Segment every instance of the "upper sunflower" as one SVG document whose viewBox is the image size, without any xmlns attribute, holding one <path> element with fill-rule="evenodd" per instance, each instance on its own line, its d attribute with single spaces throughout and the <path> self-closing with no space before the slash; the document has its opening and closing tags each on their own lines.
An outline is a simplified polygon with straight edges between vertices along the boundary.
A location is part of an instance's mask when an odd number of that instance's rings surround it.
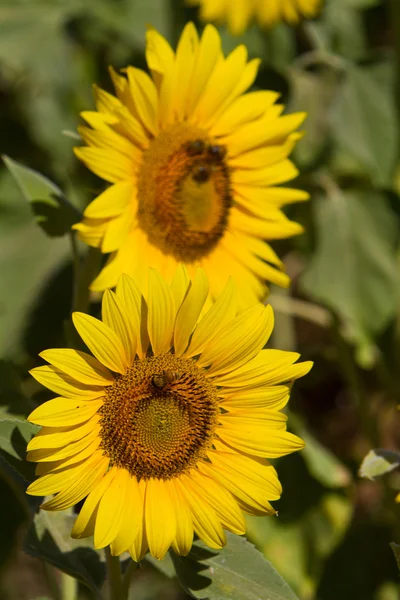
<svg viewBox="0 0 400 600">
<path fill-rule="evenodd" d="M 270 27 L 282 21 L 286 21 L 292 25 L 298 23 L 302 17 L 309 18 L 315 17 L 319 11 L 323 0 L 236 0 L 234 3 L 230 0 L 186 0 L 188 4 L 200 6 L 200 16 L 202 20 L 222 23 L 226 22 L 228 27 L 232 34 L 239 35 L 245 31 L 252 19 L 254 19 L 263 27 Z"/>
<path fill-rule="evenodd" d="M 140 560 L 149 548 L 154 557 L 161 558 L 171 545 L 177 553 L 187 554 L 191 548 L 194 532 L 212 548 L 221 548 L 225 542 L 224 528 L 241 535 L 246 530 L 242 510 L 253 515 L 275 513 L 268 501 L 279 499 L 281 489 L 277 474 L 267 459 L 285 455 L 302 448 L 302 440 L 286 431 L 286 416 L 280 411 L 287 403 L 292 382 L 309 371 L 311 363 L 296 363 L 299 354 L 263 348 L 273 329 L 272 309 L 259 304 L 237 314 L 235 289 L 231 281 L 207 312 L 204 307 L 208 294 L 208 283 L 203 271 L 198 270 L 191 283 L 183 269 L 178 269 L 170 287 L 156 271 L 150 272 L 146 302 L 129 276 L 122 275 L 115 292 L 107 290 L 103 296 L 102 321 L 81 313 L 74 313 L 75 327 L 94 356 L 69 349 L 47 350 L 40 355 L 51 364 L 33 369 L 32 374 L 37 380 L 61 396 L 38 407 L 28 419 L 44 427 L 28 444 L 28 460 L 37 462 L 37 480 L 29 486 L 28 493 L 39 496 L 57 494 L 41 507 L 48 510 L 62 510 L 86 498 L 73 529 L 73 537 L 94 536 L 95 548 L 111 545 L 112 553 L 118 555 L 128 549 L 134 560 Z"/>
<path fill-rule="evenodd" d="M 122 271 L 132 275 L 144 286 L 149 266 L 159 269 L 169 281 L 179 261 L 185 263 L 190 271 L 195 266 L 202 266 L 209 275 L 211 295 L 215 297 L 222 289 L 230 274 L 238 284 L 243 302 L 253 302 L 265 296 L 265 280 L 287 287 L 290 278 L 282 272 L 282 263 L 264 239 L 286 238 L 302 231 L 301 226 L 288 220 L 281 210 L 283 204 L 308 199 L 306 192 L 275 186 L 296 177 L 298 171 L 287 158 L 301 134 L 295 132 L 305 117 L 304 112 L 282 117 L 283 105 L 275 104 L 278 94 L 267 90 L 244 94 L 256 77 L 259 60 L 247 61 L 246 47 L 240 46 L 224 59 L 219 35 L 213 26 L 207 26 L 200 41 L 193 24 L 189 23 L 184 29 L 175 54 L 164 38 L 154 30 L 148 31 L 146 54 L 152 77 L 138 69 L 129 66 L 122 77 L 111 71 L 117 98 L 96 87 L 97 112 L 83 112 L 82 116 L 91 127 L 81 127 L 80 132 L 88 146 L 75 149 L 77 155 L 93 172 L 113 184 L 86 208 L 83 221 L 75 226 L 82 240 L 111 255 L 106 266 L 91 286 L 96 291 L 113 287 Z"/>
</svg>

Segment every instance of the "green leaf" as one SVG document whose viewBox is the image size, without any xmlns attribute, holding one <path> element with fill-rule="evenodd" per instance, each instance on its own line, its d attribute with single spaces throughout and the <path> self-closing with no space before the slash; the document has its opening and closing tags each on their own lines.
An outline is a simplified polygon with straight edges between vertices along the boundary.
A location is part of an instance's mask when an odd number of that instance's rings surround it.
<svg viewBox="0 0 400 600">
<path fill-rule="evenodd" d="M 376 478 L 391 472 L 399 466 L 400 466 L 400 453 L 393 451 L 382 449 L 374 449 L 367 454 L 363 460 L 359 470 L 359 476 L 373 480 Z"/>
<path fill-rule="evenodd" d="M 360 346 L 382 330 L 395 313 L 399 290 L 398 269 L 395 253 L 398 231 L 398 227 L 385 195 L 372 191 L 341 191 L 333 181 L 328 196 L 314 198 L 314 205 L 317 236 L 317 248 L 302 278 L 302 286 L 309 295 L 324 303 L 342 317 L 345 327 L 345 334 Z"/>
<path fill-rule="evenodd" d="M 183 588 L 195 598 L 201 599 L 210 598 L 214 600 L 259 600 L 263 598 L 270 600 L 297 600 L 295 594 L 272 566 L 252 544 L 242 537 L 227 532 L 227 546 L 218 553 L 209 549 L 200 541 L 195 542 L 190 553 L 187 557 L 181 557 L 174 554 L 171 555 L 176 570 L 177 576 Z"/>
<path fill-rule="evenodd" d="M 4 155 L 3 160 L 26 200 L 31 203 L 37 222 L 48 235 L 52 237 L 57 237 L 62 236 L 69 232 L 73 224 L 81 220 L 81 214 L 65 198 L 60 188 L 44 176 L 31 169 L 20 164 L 8 157 Z"/>
<path fill-rule="evenodd" d="M 325 77 L 326 73 L 316 74 L 296 68 L 292 68 L 289 72 L 291 87 L 291 94 L 288 112 L 304 111 L 308 114 L 304 126 L 306 135 L 296 147 L 294 153 L 295 160 L 302 170 L 305 168 L 313 168 L 325 149 L 327 145 L 328 138 L 327 133 L 328 127 L 326 107 L 332 92 L 329 77 Z"/>
<path fill-rule="evenodd" d="M 346 71 L 335 102 L 331 104 L 330 122 L 333 136 L 337 144 L 337 153 L 347 153 L 359 162 L 367 172 L 372 182 L 379 186 L 391 185 L 396 164 L 398 140 L 397 116 L 393 100 L 394 92 L 389 95 L 373 69 L 361 68 L 351 65 Z"/>
<path fill-rule="evenodd" d="M 0 357 L 14 357 L 18 352 L 22 344 L 23 329 L 29 320 L 30 313 L 40 292 L 46 284 L 50 276 L 65 258 L 69 250 L 69 244 L 66 238 L 50 239 L 39 229 L 33 221 L 30 206 L 20 197 L 10 176 L 4 169 L 0 177 L 0 235 L 2 250 L 0 257 L 0 279 L 1 299 L 0 322 Z"/>
<path fill-rule="evenodd" d="M 74 540 L 71 536 L 71 531 L 75 516 L 64 511 L 56 512 L 40 511 L 35 517 L 28 531 L 24 546 L 24 550 L 33 556 L 40 558 L 47 561 L 62 571 L 79 580 L 90 588 L 98 598 L 100 594 L 100 590 L 105 578 L 105 569 L 99 555 L 91 546 L 91 542 L 88 538 L 81 540 Z"/>
<path fill-rule="evenodd" d="M 7 418 L 8 419 L 0 419 L 0 454 L 16 472 L 22 476 L 27 481 L 33 481 L 35 468 L 34 464 L 26 461 L 26 448 L 29 441 L 38 431 L 39 427 L 24 420 Z"/>
</svg>

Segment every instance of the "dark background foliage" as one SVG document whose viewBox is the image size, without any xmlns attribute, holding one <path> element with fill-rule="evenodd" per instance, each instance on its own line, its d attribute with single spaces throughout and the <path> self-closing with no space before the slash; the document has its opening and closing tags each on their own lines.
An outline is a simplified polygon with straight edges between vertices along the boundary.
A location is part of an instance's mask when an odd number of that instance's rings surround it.
<svg viewBox="0 0 400 600">
<path fill-rule="evenodd" d="M 326 0 L 322 17 L 293 29 L 281 24 L 268 34 L 253 26 L 240 38 L 234 38 L 221 27 L 225 51 L 245 42 L 251 55 L 264 58 L 255 87 L 279 90 L 288 111 L 305 110 L 310 114 L 305 124 L 306 135 L 293 154 L 301 173 L 295 185 L 312 192 L 311 202 L 289 208 L 288 215 L 306 226 L 304 235 L 275 245 L 294 281 L 289 292 L 273 288 L 270 299 L 277 314 L 273 346 L 299 351 L 304 359 L 315 360 L 313 372 L 294 386 L 289 423 L 308 442 L 304 452 L 280 460 L 277 466 L 285 493 L 277 504 L 279 518 L 249 518 L 249 537 L 303 600 L 397 600 L 398 570 L 389 542 L 400 542 L 400 511 L 394 500 L 400 485 L 399 473 L 384 466 L 385 476 L 374 481 L 357 474 L 364 456 L 373 448 L 400 450 L 399 404 L 400 337 L 399 282 L 400 186 L 398 113 L 400 105 L 400 18 L 397 0 Z M 87 599 L 102 583 L 105 571 L 98 555 L 87 546 L 78 546 L 68 537 L 72 515 L 38 515 L 23 541 L 37 506 L 24 496 L 24 480 L 33 474 L 21 460 L 32 429 L 16 426 L 13 419 L 24 415 L 47 397 L 26 373 L 38 363 L 37 353 L 46 348 L 64 346 L 73 292 L 73 267 L 68 236 L 39 228 L 33 212 L 43 214 L 43 208 L 28 203 L 9 172 L 18 168 L 10 161 L 0 167 L 0 407 L 0 599 L 28 600 L 45 596 L 58 599 L 57 583 L 62 582 L 65 599 L 70 581 L 43 561 L 50 558 L 53 564 L 85 582 L 78 594 Z M 197 20 L 197 11 L 176 0 L 2 0 L 0 7 L 0 107 L 1 153 L 47 176 L 78 211 L 102 189 L 102 182 L 81 166 L 72 154 L 80 111 L 93 107 L 92 82 L 111 90 L 107 67 L 144 66 L 145 27 L 150 23 L 175 44 L 186 20 Z M 173 573 L 188 572 L 188 565 L 145 562 L 134 583 L 136 600 L 185 598 Z M 252 598 L 248 582 L 233 598 Z M 224 598 L 212 588 L 209 597 Z M 62 218 L 75 219 L 72 211 Z M 367 464 L 366 476 L 374 475 Z M 249 564 L 256 562 L 249 551 Z"/>
</svg>

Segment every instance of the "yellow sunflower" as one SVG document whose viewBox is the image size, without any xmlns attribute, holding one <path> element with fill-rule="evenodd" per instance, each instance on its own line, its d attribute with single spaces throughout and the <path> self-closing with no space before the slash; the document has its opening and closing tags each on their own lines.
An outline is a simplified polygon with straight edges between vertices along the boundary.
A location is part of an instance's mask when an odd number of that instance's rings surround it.
<svg viewBox="0 0 400 600">
<path fill-rule="evenodd" d="M 285 21 L 292 25 L 297 24 L 301 18 L 310 18 L 315 17 L 321 8 L 322 0 L 237 0 L 233 2 L 230 0 L 187 0 L 187 3 L 194 6 L 200 5 L 200 18 L 205 21 L 213 21 L 221 23 L 226 23 L 232 34 L 239 35 L 243 33 L 254 18 L 262 27 L 270 27 L 282 21 Z"/>
<path fill-rule="evenodd" d="M 286 430 L 286 416 L 280 411 L 288 401 L 291 383 L 309 371 L 311 362 L 295 363 L 299 354 L 264 348 L 274 325 L 271 307 L 256 304 L 242 312 L 237 312 L 235 287 L 231 279 L 208 312 L 203 308 L 209 291 L 205 272 L 198 268 L 192 282 L 180 266 L 170 285 L 155 269 L 149 273 L 147 302 L 140 294 L 133 280 L 125 274 L 120 278 L 115 292 L 107 290 L 103 296 L 102 321 L 82 313 L 74 313 L 73 318 L 77 331 L 94 356 L 70 349 L 47 350 L 40 355 L 50 364 L 33 369 L 32 374 L 38 381 L 60 395 L 35 409 L 28 418 L 43 428 L 28 444 L 28 460 L 37 462 L 38 479 L 29 486 L 28 493 L 34 495 L 56 495 L 41 506 L 47 510 L 62 510 L 86 498 L 71 533 L 75 538 L 94 535 L 94 546 L 98 549 L 110 544 L 114 556 L 128 550 L 135 561 L 139 561 L 149 549 L 153 556 L 161 559 L 170 546 L 179 554 L 188 554 L 195 533 L 212 548 L 221 548 L 225 543 L 224 528 L 241 535 L 245 532 L 244 512 L 251 514 L 274 514 L 269 501 L 279 499 L 281 488 L 275 469 L 267 461 L 303 448 L 303 441 Z"/>
<path fill-rule="evenodd" d="M 256 302 L 266 295 L 265 281 L 288 287 L 289 280 L 278 257 L 265 241 L 292 236 L 302 231 L 301 226 L 288 220 L 281 210 L 282 205 L 308 199 L 304 191 L 277 186 L 295 177 L 298 173 L 288 156 L 301 134 L 295 132 L 305 117 L 304 113 L 281 116 L 284 106 L 275 103 L 279 95 L 271 91 L 244 92 L 254 83 L 260 60 L 247 61 L 247 49 L 242 45 L 225 58 L 217 30 L 209 24 L 200 39 L 193 24 L 189 23 L 184 29 L 175 54 L 164 38 L 153 29 L 148 31 L 146 55 L 151 75 L 130 65 L 121 76 L 110 70 L 117 97 L 95 87 L 97 111 L 82 112 L 82 117 L 91 127 L 81 126 L 80 133 L 88 146 L 75 149 L 76 155 L 96 174 L 112 184 L 85 209 L 83 221 L 74 226 L 83 241 L 111 255 L 105 267 L 92 285 L 93 290 L 101 291 L 115 285 L 120 274 L 127 273 L 145 287 L 149 267 L 157 268 L 170 282 L 178 263 L 185 263 L 190 273 L 200 265 L 209 277 L 212 298 L 219 294 L 230 276 L 237 282 L 242 302 Z"/>
</svg>

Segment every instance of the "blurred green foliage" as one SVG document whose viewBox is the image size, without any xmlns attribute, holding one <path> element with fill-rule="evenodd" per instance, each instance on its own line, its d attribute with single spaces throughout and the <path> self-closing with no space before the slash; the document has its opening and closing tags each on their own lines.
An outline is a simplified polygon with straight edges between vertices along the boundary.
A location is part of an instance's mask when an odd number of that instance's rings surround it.
<svg viewBox="0 0 400 600">
<path fill-rule="evenodd" d="M 301 174 L 296 184 L 312 193 L 311 203 L 290 207 L 289 216 L 305 225 L 305 235 L 275 245 L 294 281 L 289 296 L 272 289 L 271 300 L 277 314 L 274 346 L 301 351 L 303 358 L 316 361 L 312 373 L 294 386 L 292 427 L 308 442 L 304 453 L 279 460 L 278 469 L 285 493 L 277 504 L 279 518 L 249 518 L 249 537 L 303 600 L 396 600 L 398 572 L 389 542 L 400 542 L 400 513 L 394 501 L 400 478 L 389 457 L 375 452 L 361 472 L 371 478 L 387 473 L 373 482 L 358 478 L 358 467 L 370 448 L 400 449 L 399 418 L 396 409 L 400 393 L 399 252 L 400 216 L 399 106 L 400 56 L 395 0 L 326 0 L 321 18 L 292 29 L 283 24 L 268 33 L 253 27 L 239 39 L 220 28 L 225 52 L 244 42 L 250 54 L 264 59 L 255 86 L 279 91 L 289 111 L 307 110 L 306 135 L 293 155 Z M 33 474 L 21 460 L 31 428 L 20 419 L 48 396 L 27 375 L 43 348 L 65 346 L 73 289 L 70 241 L 59 223 L 72 223 L 84 206 L 102 189 L 102 183 L 77 163 L 73 153 L 80 111 L 93 107 L 92 82 L 111 90 L 107 68 L 133 64 L 144 69 L 145 25 L 152 24 L 175 45 L 185 21 L 197 18 L 197 12 L 177 0 L 3 0 L 0 6 L 0 82 L 2 153 L 10 158 L 0 167 L 0 357 L 0 411 L 4 419 L 0 429 L 0 597 L 9 600 L 54 597 L 49 570 L 39 571 L 39 583 L 35 588 L 31 565 L 19 559 L 22 523 L 32 520 L 37 507 L 23 498 L 24 480 Z M 105 566 L 88 541 L 81 546 L 68 537 L 72 514 L 46 515 L 39 513 L 30 526 L 24 550 L 78 577 L 87 586 L 79 588 L 80 597 L 89 598 L 102 585 Z M 135 599 L 184 598 L 177 585 L 173 563 L 148 560 L 138 577 Z M 199 598 L 206 597 L 186 580 L 189 560 L 198 575 L 213 573 L 221 567 L 195 551 L 190 558 L 174 561 L 184 587 Z M 262 592 L 246 581 L 236 598 L 262 597 Z M 237 538 L 222 556 L 243 561 Z M 218 598 L 234 598 L 219 589 L 218 576 L 207 592 Z M 38 181 L 17 162 L 47 177 Z M 34 583 L 18 589 L 21 573 Z M 22 177 L 23 195 L 12 179 Z M 275 598 L 293 598 L 283 590 Z M 256 569 L 259 553 L 249 562 Z"/>
</svg>

